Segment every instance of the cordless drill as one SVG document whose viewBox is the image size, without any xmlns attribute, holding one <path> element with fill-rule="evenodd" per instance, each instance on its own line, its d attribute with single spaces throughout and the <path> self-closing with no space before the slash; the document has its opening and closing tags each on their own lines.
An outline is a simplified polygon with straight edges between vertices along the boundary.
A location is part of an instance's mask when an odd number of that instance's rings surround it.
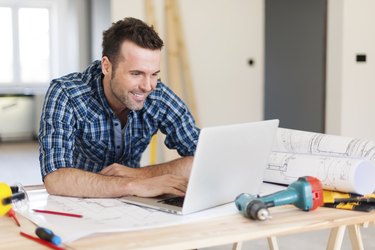
<svg viewBox="0 0 375 250">
<path fill-rule="evenodd" d="M 246 217 L 256 220 L 265 220 L 271 217 L 268 208 L 281 205 L 292 204 L 305 211 L 313 210 L 323 205 L 323 191 L 321 182 L 316 178 L 311 176 L 299 177 L 298 180 L 290 184 L 285 190 L 261 197 L 257 197 L 246 193 L 240 194 L 235 200 L 236 208 Z"/>
</svg>

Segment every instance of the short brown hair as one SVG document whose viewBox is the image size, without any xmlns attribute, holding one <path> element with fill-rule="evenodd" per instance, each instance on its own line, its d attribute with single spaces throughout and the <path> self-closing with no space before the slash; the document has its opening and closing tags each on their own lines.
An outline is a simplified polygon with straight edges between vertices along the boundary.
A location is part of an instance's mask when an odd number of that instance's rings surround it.
<svg viewBox="0 0 375 250">
<path fill-rule="evenodd" d="M 116 68 L 120 55 L 121 44 L 126 40 L 130 41 L 143 48 L 154 50 L 162 48 L 164 44 L 162 40 L 158 35 L 152 26 L 147 25 L 146 23 L 138 19 L 130 17 L 127 17 L 112 24 L 112 26 L 107 30 L 103 31 L 103 37 L 102 48 L 103 46 L 102 56 L 107 56 L 113 65 L 114 68 Z"/>
</svg>

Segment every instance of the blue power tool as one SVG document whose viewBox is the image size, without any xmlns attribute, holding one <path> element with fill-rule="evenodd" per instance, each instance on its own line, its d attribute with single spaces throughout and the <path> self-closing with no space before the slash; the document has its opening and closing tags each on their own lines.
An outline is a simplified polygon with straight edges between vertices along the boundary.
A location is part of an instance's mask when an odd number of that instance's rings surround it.
<svg viewBox="0 0 375 250">
<path fill-rule="evenodd" d="M 256 220 L 265 220 L 271 217 L 268 208 L 281 205 L 292 204 L 305 211 L 313 210 L 323 205 L 323 190 L 321 182 L 316 178 L 311 176 L 299 177 L 298 180 L 290 184 L 285 190 L 261 197 L 257 197 L 246 193 L 240 194 L 235 200 L 236 208 L 246 217 Z"/>
</svg>

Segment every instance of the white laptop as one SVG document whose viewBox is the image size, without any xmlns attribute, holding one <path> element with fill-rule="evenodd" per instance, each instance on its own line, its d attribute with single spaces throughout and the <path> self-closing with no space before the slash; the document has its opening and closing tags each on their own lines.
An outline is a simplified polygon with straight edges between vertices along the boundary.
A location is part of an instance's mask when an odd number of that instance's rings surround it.
<svg viewBox="0 0 375 250">
<path fill-rule="evenodd" d="M 277 119 L 257 122 L 229 125 L 214 127 L 208 127 L 201 130 L 186 193 L 182 204 L 178 205 L 174 204 L 182 201 L 182 197 L 174 197 L 165 195 L 153 198 L 146 198 L 131 196 L 121 198 L 122 201 L 138 205 L 178 214 L 187 214 L 228 203 L 234 201 L 237 196 L 242 193 L 258 194 L 263 180 L 264 171 L 267 165 L 274 138 L 279 122 Z"/>
</svg>

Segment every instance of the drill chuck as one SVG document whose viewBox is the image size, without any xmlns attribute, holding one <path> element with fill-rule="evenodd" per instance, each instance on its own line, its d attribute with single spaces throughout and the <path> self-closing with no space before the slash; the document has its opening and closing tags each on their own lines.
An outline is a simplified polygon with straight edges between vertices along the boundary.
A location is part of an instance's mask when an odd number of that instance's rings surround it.
<svg viewBox="0 0 375 250">
<path fill-rule="evenodd" d="M 262 221 L 267 219 L 270 218 L 270 214 L 268 208 L 267 210 L 267 206 L 261 201 L 256 199 L 252 201 L 251 201 L 247 207 L 246 212 L 247 217 L 254 219 L 260 220 Z"/>
<path fill-rule="evenodd" d="M 235 204 L 237 208 L 245 217 L 250 218 L 256 220 L 265 220 L 269 218 L 270 218 L 270 214 L 267 208 L 267 205 L 256 197 L 252 195 L 245 193 L 238 195 L 235 201 Z"/>
</svg>

